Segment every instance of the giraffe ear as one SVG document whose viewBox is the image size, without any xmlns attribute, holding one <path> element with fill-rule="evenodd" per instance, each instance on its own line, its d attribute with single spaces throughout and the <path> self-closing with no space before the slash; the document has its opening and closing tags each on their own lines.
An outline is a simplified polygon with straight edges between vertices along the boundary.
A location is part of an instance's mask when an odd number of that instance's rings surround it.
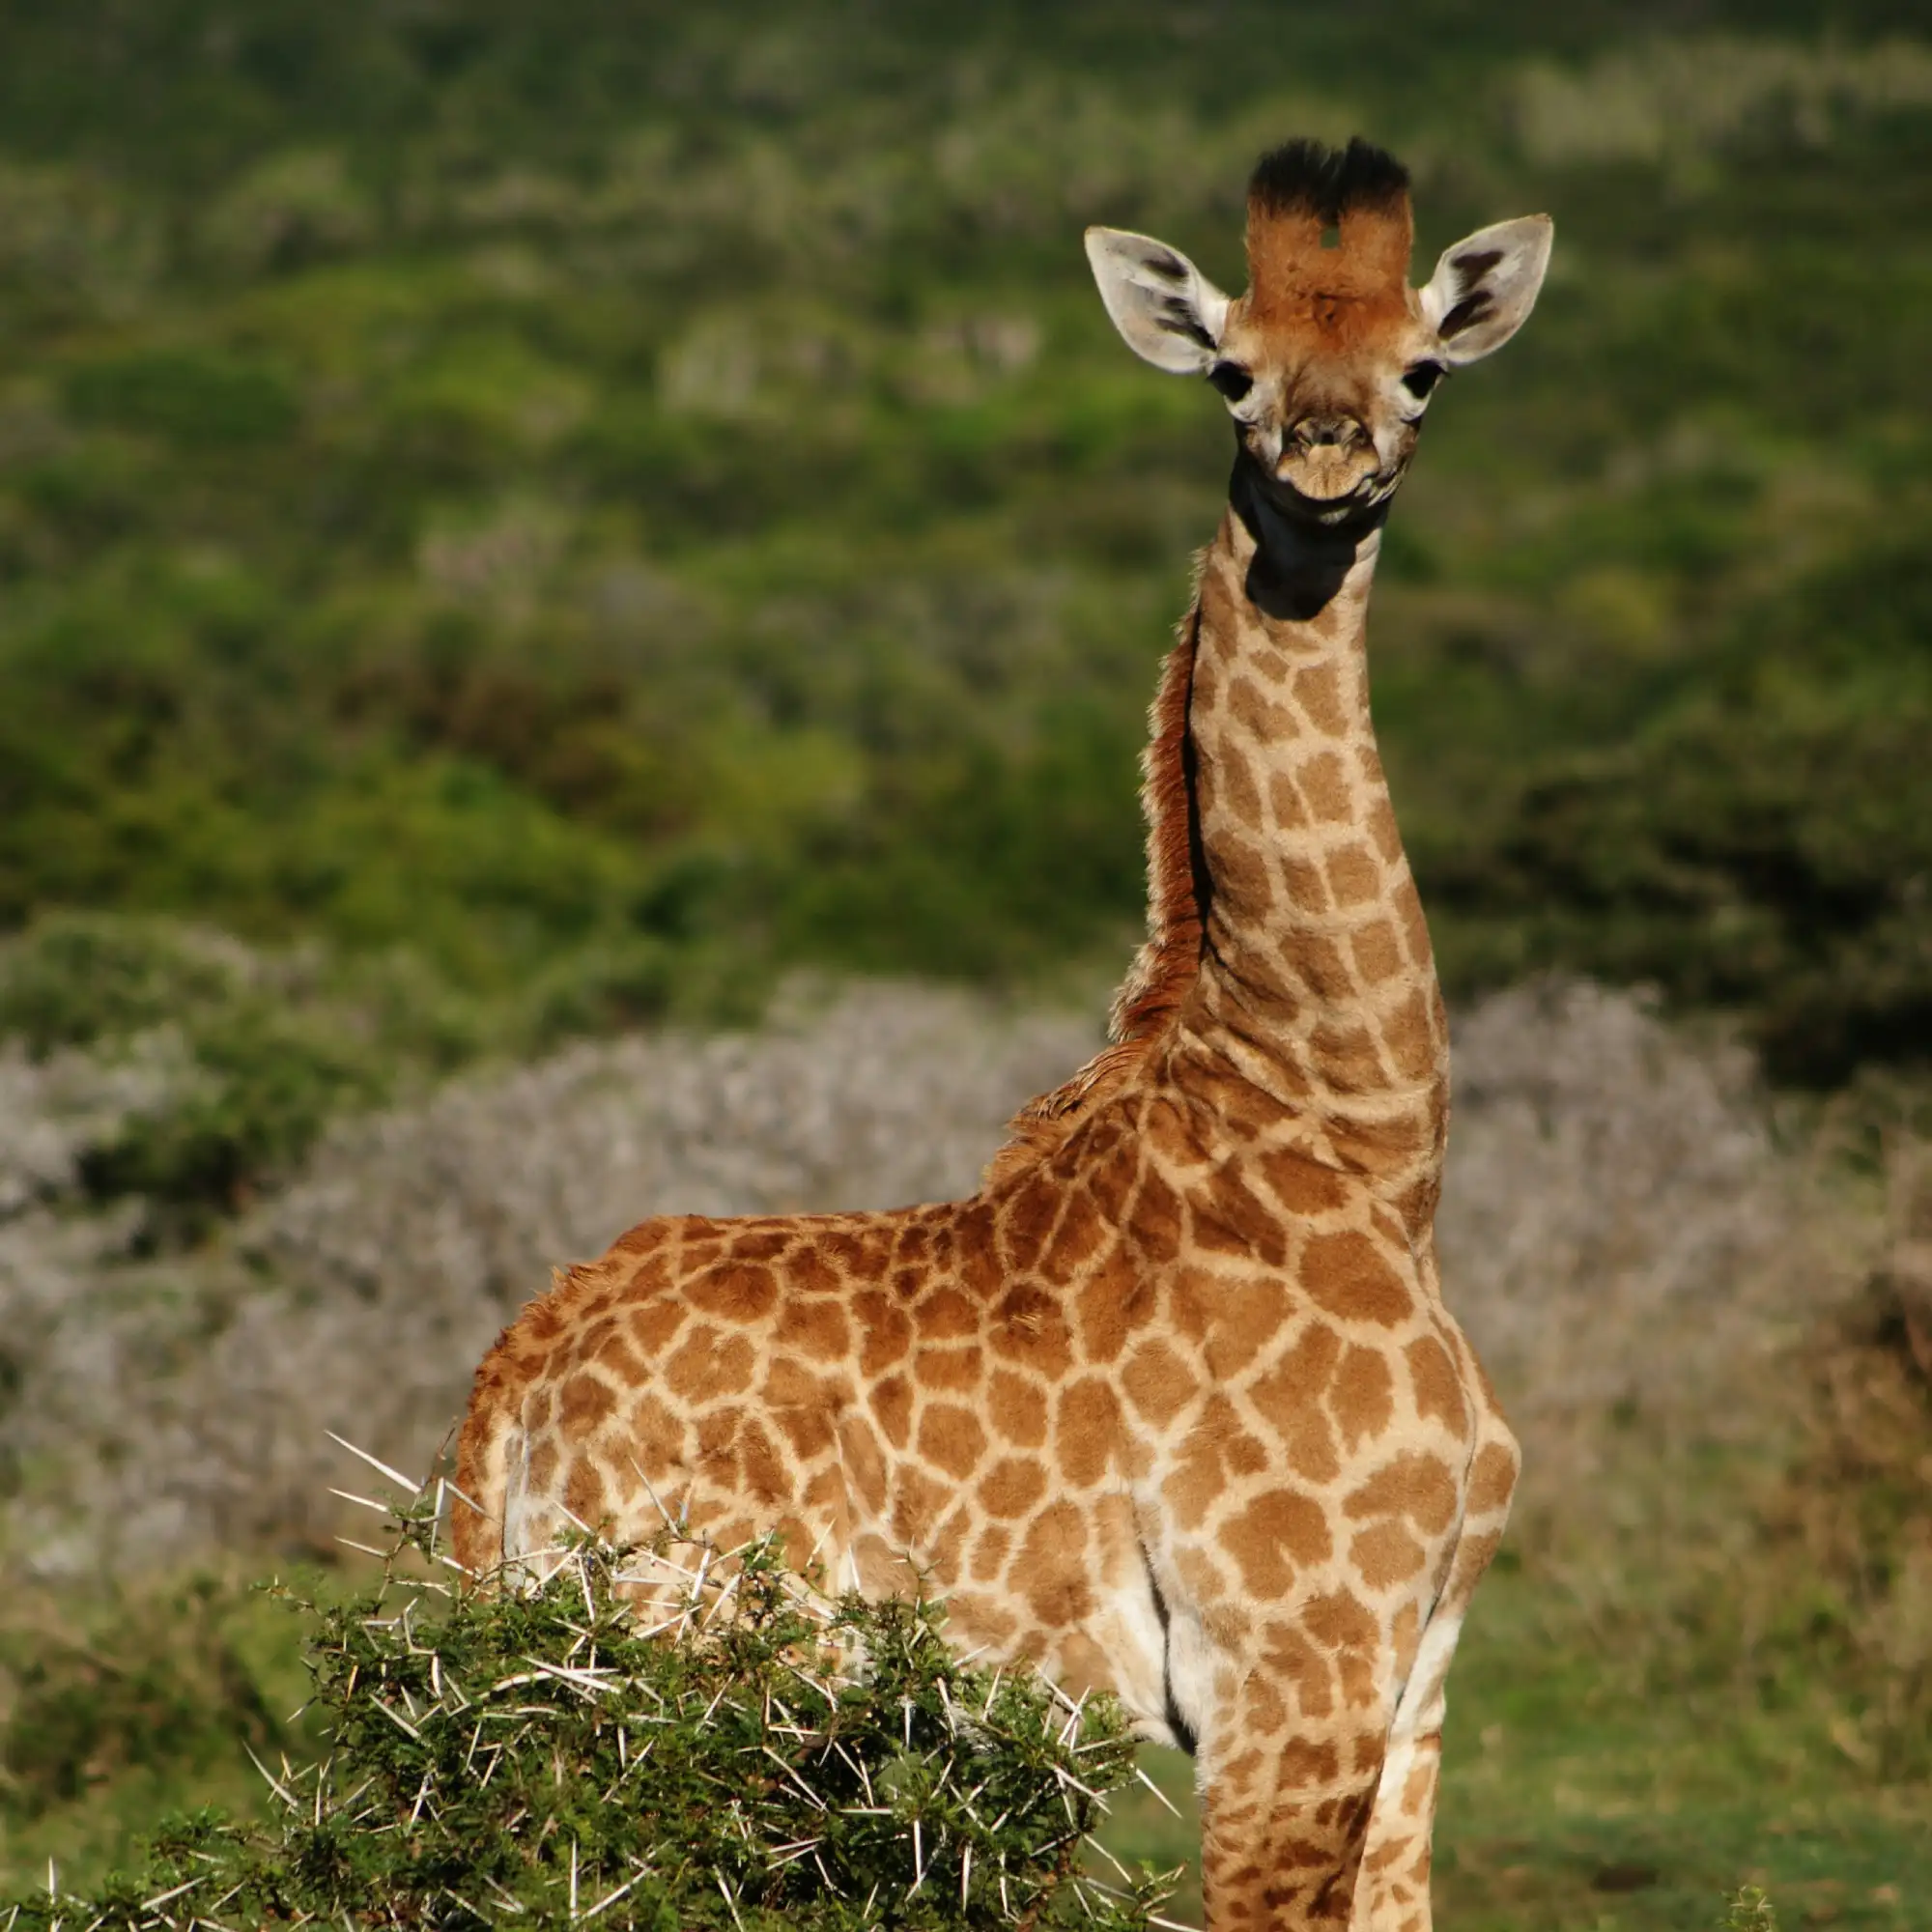
<svg viewBox="0 0 1932 1932">
<path fill-rule="evenodd" d="M 1481 229 L 1445 250 L 1420 298 L 1424 320 L 1436 330 L 1442 362 L 1455 367 L 1480 359 L 1505 344 L 1530 314 L 1545 277 L 1554 234 L 1550 216 L 1538 214 L 1509 220 Z"/>
<path fill-rule="evenodd" d="M 1086 231 L 1085 246 L 1103 302 L 1121 334 L 1132 351 L 1156 367 L 1174 374 L 1201 374 L 1212 366 L 1225 325 L 1230 299 L 1207 280 L 1185 256 L 1150 237 L 1094 226 Z"/>
</svg>

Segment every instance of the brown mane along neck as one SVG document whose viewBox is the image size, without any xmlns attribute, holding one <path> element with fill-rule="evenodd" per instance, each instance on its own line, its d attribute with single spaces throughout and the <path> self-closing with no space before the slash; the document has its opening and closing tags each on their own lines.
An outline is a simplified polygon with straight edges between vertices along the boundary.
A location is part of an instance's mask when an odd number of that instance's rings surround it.
<svg viewBox="0 0 1932 1932">
<path fill-rule="evenodd" d="M 985 1177 L 990 1185 L 1041 1159 L 1145 1067 L 1187 1013 L 1193 1055 L 1216 1065 L 1234 1064 L 1308 1116 L 1333 1159 L 1386 1179 L 1418 1228 L 1433 1209 L 1447 1116 L 1447 1037 L 1426 924 L 1395 829 L 1369 714 L 1365 618 L 1378 545 L 1379 519 L 1340 533 L 1293 527 L 1257 497 L 1253 481 L 1237 464 L 1221 533 L 1197 559 L 1195 599 L 1162 669 L 1142 763 L 1149 876 L 1148 937 L 1114 999 L 1108 1044 L 1069 1080 L 1018 1111 Z M 1269 753 L 1293 824 L 1273 828 L 1285 883 L 1282 931 L 1254 945 L 1234 942 L 1229 909 L 1213 941 L 1214 860 L 1204 840 L 1196 791 L 1203 750 L 1192 730 L 1199 666 L 1206 656 L 1210 699 L 1235 673 L 1242 694 L 1259 693 L 1256 674 L 1287 675 L 1316 711 Z M 1313 810 L 1326 828 L 1353 822 L 1372 836 L 1385 867 L 1375 906 L 1340 917 L 1325 871 L 1297 859 Z M 1360 1029 L 1356 968 L 1404 981 L 1375 1040 Z M 1228 724 L 1214 722 L 1210 703 L 1206 728 L 1209 768 L 1225 757 Z M 1286 941 L 1296 954 L 1292 965 L 1268 956 Z M 1215 984 L 1198 989 L 1210 949 Z"/>
<path fill-rule="evenodd" d="M 996 1184 L 1052 1151 L 1097 1104 L 1118 1091 L 1140 1069 L 1191 989 L 1199 971 L 1203 940 L 1206 880 L 1200 869 L 1188 765 L 1187 722 L 1199 620 L 1198 598 L 1178 629 L 1175 644 L 1163 662 L 1141 761 L 1148 882 L 1147 935 L 1111 1003 L 1107 1044 L 1065 1083 L 1020 1107 L 1008 1124 L 1009 1139 L 985 1169 L 984 1185 Z"/>
</svg>

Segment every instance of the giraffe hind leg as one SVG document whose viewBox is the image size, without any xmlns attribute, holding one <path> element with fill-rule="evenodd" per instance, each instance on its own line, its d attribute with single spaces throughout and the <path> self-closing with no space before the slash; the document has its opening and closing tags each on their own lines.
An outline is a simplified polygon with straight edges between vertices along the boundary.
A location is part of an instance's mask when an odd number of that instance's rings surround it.
<svg viewBox="0 0 1932 1932">
<path fill-rule="evenodd" d="M 1520 1458 L 1515 1440 L 1499 1418 L 1483 1430 L 1471 1489 L 1473 1508 L 1464 1520 L 1444 1588 L 1431 1614 L 1390 1728 L 1386 1756 L 1371 1817 L 1350 1932 L 1432 1932 L 1431 1873 L 1448 1674 L 1469 1604 L 1501 1538 Z"/>
<path fill-rule="evenodd" d="M 1397 1712 L 1371 1817 L 1351 1924 L 1352 1932 L 1430 1932 L 1433 1829 L 1439 1783 L 1443 1687 L 1463 1620 L 1440 1606 L 1432 1618 L 1417 1655 L 1416 1668 Z"/>
</svg>

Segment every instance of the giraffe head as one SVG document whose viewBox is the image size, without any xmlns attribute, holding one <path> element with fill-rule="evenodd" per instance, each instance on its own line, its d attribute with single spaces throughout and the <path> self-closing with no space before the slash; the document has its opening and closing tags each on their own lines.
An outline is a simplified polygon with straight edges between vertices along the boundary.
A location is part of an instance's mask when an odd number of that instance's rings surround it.
<svg viewBox="0 0 1932 1932">
<path fill-rule="evenodd" d="M 1407 285 L 1412 225 L 1406 171 L 1390 156 L 1357 139 L 1339 152 L 1309 141 L 1293 141 L 1263 157 L 1249 184 L 1246 241 L 1250 288 L 1234 300 L 1215 289 L 1183 254 L 1151 238 L 1099 227 L 1086 232 L 1087 250 L 1106 307 L 1128 346 L 1153 365 L 1176 374 L 1205 374 L 1227 402 L 1241 450 L 1261 489 L 1284 513 L 1326 525 L 1349 524 L 1387 502 L 1406 470 L 1430 395 L 1442 375 L 1500 348 L 1529 315 L 1547 269 L 1553 226 L 1547 215 L 1524 216 L 1481 229 L 1445 251 L 1426 287 Z"/>
</svg>

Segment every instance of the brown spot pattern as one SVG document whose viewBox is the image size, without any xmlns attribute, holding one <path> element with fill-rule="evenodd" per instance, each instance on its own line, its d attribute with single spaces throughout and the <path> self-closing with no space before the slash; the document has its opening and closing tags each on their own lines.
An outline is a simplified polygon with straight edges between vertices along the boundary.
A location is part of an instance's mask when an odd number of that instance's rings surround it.
<svg viewBox="0 0 1932 1932">
<path fill-rule="evenodd" d="M 1299 1272 L 1303 1287 L 1317 1304 L 1332 1315 L 1392 1327 L 1413 1315 L 1413 1298 L 1382 1251 L 1367 1236 L 1351 1231 L 1313 1236 L 1305 1247 Z"/>
<path fill-rule="evenodd" d="M 1266 1602 L 1285 1597 L 1298 1573 L 1327 1560 L 1332 1546 L 1326 1512 L 1312 1498 L 1293 1490 L 1277 1489 L 1261 1493 L 1231 1518 L 1221 1539 L 1237 1565 L 1249 1593 Z"/>
</svg>

